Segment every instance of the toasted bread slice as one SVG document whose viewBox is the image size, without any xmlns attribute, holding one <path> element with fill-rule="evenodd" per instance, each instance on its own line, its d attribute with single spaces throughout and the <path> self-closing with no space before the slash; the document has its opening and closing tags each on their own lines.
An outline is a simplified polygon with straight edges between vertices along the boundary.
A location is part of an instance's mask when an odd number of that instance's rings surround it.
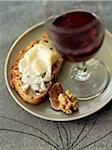
<svg viewBox="0 0 112 150">
<path fill-rule="evenodd" d="M 35 40 L 36 41 L 33 41 L 25 48 L 21 50 L 20 51 L 18 56 L 16 60 L 16 63 L 12 66 L 11 75 L 11 84 L 12 88 L 14 88 L 22 98 L 23 100 L 24 101 L 31 104 L 38 104 L 44 100 L 47 95 L 48 91 L 52 84 L 52 81 L 53 80 L 57 77 L 58 74 L 63 61 L 63 59 L 64 58 L 60 57 L 59 58 L 55 64 L 53 65 L 52 70 L 52 79 L 51 81 L 47 82 L 46 85 L 47 89 L 41 93 L 39 94 L 41 95 L 36 95 L 36 94 L 30 87 L 27 91 L 23 91 L 21 85 L 22 87 L 23 82 L 22 84 L 21 78 L 22 80 L 22 75 L 19 71 L 18 65 L 20 61 L 24 56 L 26 52 L 30 49 L 36 44 L 39 42 Z M 46 35 L 42 37 L 45 39 L 48 37 Z"/>
</svg>

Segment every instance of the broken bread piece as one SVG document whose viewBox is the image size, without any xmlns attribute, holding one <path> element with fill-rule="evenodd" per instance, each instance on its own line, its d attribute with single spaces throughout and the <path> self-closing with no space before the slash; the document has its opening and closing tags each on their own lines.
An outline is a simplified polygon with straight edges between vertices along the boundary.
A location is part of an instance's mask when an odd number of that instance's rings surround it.
<svg viewBox="0 0 112 150">
<path fill-rule="evenodd" d="M 50 98 L 49 98 L 51 105 L 52 108 L 56 110 L 60 110 L 62 111 L 66 114 L 72 114 L 73 112 L 78 110 L 78 102 L 76 98 L 69 90 L 65 91 L 64 90 L 60 82 L 57 82 L 50 88 L 49 93 Z"/>
<path fill-rule="evenodd" d="M 55 47 L 48 37 L 47 33 L 46 35 L 45 33 L 40 39 L 39 41 L 35 40 L 30 43 L 26 48 L 22 49 L 21 49 L 11 70 L 11 87 L 16 90 L 24 102 L 26 102 L 33 105 L 41 103 L 46 97 L 48 93 L 49 88 L 52 86 L 53 82 L 58 75 L 62 64 L 63 63 L 63 59 L 61 55 L 60 55 Z"/>
</svg>

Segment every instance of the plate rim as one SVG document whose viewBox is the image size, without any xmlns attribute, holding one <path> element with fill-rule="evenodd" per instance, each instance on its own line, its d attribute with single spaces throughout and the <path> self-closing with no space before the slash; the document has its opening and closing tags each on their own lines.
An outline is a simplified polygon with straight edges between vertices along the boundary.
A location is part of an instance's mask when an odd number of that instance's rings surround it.
<svg viewBox="0 0 112 150">
<path fill-rule="evenodd" d="M 39 26 L 43 25 L 46 22 L 42 21 L 34 25 L 29 28 L 18 37 L 12 45 L 8 53 L 7 54 L 4 67 L 4 74 L 6 86 L 8 90 L 8 91 L 11 96 L 15 101 L 22 109 L 35 116 L 36 117 L 38 117 L 45 120 L 56 121 L 71 121 L 80 119 L 86 117 L 95 113 L 105 106 L 106 105 L 111 101 L 111 98 L 104 102 L 103 105 L 102 105 L 95 110 L 93 110 L 85 114 L 84 112 L 84 114 L 80 116 L 81 115 L 77 116 L 68 118 L 53 118 L 41 115 L 31 111 L 31 110 L 27 108 L 23 105 L 18 100 L 11 90 L 11 88 L 8 81 L 8 63 L 11 53 L 13 50 L 13 49 L 18 42 L 28 33 L 32 30 L 38 27 Z M 106 29 L 106 34 L 108 34 L 112 39 L 112 34 L 107 30 Z"/>
</svg>

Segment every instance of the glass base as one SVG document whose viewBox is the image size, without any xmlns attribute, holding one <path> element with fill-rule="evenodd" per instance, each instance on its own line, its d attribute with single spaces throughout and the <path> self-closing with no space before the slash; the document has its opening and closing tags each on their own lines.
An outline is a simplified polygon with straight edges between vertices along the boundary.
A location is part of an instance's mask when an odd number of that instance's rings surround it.
<svg viewBox="0 0 112 150">
<path fill-rule="evenodd" d="M 70 65 L 70 63 L 68 67 L 67 65 L 65 70 L 65 67 L 62 72 L 62 79 L 63 85 L 73 92 L 76 96 L 78 100 L 89 100 L 98 96 L 104 91 L 108 84 L 109 78 L 109 74 L 107 69 L 105 65 L 100 61 L 96 59 L 92 59 L 86 63 L 86 67 L 87 71 L 83 72 L 83 74 L 79 72 L 77 73 L 76 64 Z"/>
</svg>

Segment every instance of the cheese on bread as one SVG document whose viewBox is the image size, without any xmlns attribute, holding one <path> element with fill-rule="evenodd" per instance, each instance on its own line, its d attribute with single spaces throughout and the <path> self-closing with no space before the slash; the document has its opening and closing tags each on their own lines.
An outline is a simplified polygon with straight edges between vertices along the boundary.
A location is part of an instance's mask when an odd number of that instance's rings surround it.
<svg viewBox="0 0 112 150">
<path fill-rule="evenodd" d="M 22 79 L 21 79 L 23 83 L 22 88 L 24 91 L 28 89 L 29 87 L 34 91 L 39 91 L 35 93 L 39 94 L 41 92 L 46 90 L 45 82 L 49 82 L 52 78 L 52 68 L 53 66 L 57 61 L 60 56 L 54 47 L 51 41 L 49 39 L 49 41 L 43 38 L 42 40 L 33 47 L 26 52 L 24 56 L 20 61 L 18 65 L 19 67 L 19 71 L 22 75 Z"/>
</svg>

